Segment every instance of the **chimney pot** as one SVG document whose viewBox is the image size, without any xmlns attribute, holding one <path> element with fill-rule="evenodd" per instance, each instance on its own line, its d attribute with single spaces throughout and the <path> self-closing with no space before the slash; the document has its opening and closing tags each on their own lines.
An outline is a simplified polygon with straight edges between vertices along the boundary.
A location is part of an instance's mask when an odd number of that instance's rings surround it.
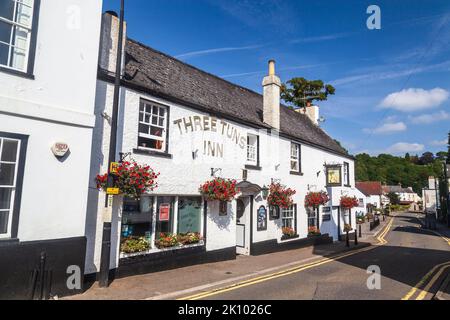
<svg viewBox="0 0 450 320">
<path fill-rule="evenodd" d="M 269 63 L 269 76 L 274 76 L 275 74 L 275 60 L 269 60 L 268 65 Z"/>
</svg>

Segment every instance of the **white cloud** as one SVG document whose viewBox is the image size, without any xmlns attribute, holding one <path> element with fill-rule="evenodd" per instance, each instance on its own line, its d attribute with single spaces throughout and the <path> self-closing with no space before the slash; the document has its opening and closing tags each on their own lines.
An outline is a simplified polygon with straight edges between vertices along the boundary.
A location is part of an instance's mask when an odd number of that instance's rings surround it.
<svg viewBox="0 0 450 320">
<path fill-rule="evenodd" d="M 175 56 L 175 58 L 179 59 L 183 59 L 212 54 L 226 52 L 238 51 L 247 50 L 257 49 L 263 47 L 260 45 L 253 45 L 253 46 L 231 47 L 215 48 L 189 52 L 181 54 Z"/>
<path fill-rule="evenodd" d="M 440 105 L 449 98 L 449 92 L 443 89 L 439 88 L 435 88 L 430 90 L 426 90 L 419 88 L 409 88 L 401 91 L 392 93 L 387 96 L 381 103 L 381 107 L 394 109 L 399 111 L 406 112 L 414 111 L 432 108 Z"/>
<path fill-rule="evenodd" d="M 444 140 L 435 140 L 431 141 L 431 143 L 430 144 L 434 146 L 446 146 L 448 142 L 445 138 Z"/>
<path fill-rule="evenodd" d="M 401 132 L 407 130 L 407 127 L 404 122 L 399 122 L 391 123 L 393 122 L 389 123 L 386 123 L 377 128 L 371 129 L 366 128 L 366 129 L 362 130 L 367 133 L 378 134 L 388 134 L 397 132 Z"/>
<path fill-rule="evenodd" d="M 392 145 L 388 148 L 386 150 L 387 153 L 396 154 L 402 154 L 408 152 L 419 152 L 424 150 L 424 144 L 414 143 L 399 142 Z"/>
<path fill-rule="evenodd" d="M 415 124 L 430 124 L 435 122 L 449 120 L 450 118 L 450 113 L 449 113 L 445 111 L 440 111 L 440 112 L 428 114 L 424 114 L 419 116 L 414 116 L 416 117 L 410 116 L 409 119 L 410 121 Z"/>
</svg>

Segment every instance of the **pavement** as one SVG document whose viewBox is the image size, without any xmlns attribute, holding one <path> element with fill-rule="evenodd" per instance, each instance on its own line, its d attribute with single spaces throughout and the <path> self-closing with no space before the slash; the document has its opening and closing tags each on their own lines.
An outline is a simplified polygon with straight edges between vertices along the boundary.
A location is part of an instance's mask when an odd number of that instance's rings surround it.
<svg viewBox="0 0 450 320">
<path fill-rule="evenodd" d="M 371 300 L 375 299 L 412 300 L 433 299 L 445 278 L 445 273 L 450 267 L 450 244 L 441 233 L 448 230 L 429 231 L 422 228 L 420 214 L 412 213 L 396 213 L 393 217 L 389 217 L 374 230 L 364 232 L 357 247 L 352 241 L 350 248 L 345 247 L 345 242 L 316 246 L 257 256 L 238 256 L 236 260 L 199 265 L 115 280 L 106 290 L 95 285 L 80 295 L 65 298 L 68 299 L 147 299 L 151 300 L 166 299 L 196 300 L 205 299 L 257 300 L 274 299 L 328 299 Z"/>
</svg>

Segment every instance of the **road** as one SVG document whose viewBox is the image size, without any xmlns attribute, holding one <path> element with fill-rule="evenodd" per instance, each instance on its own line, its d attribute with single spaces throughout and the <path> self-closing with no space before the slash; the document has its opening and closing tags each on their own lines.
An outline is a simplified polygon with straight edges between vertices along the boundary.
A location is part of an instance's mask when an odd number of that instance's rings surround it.
<svg viewBox="0 0 450 320">
<path fill-rule="evenodd" d="M 272 299 L 285 299 L 328 300 L 340 299 L 349 300 L 370 299 L 416 300 L 431 299 L 446 271 L 450 269 L 450 241 L 430 231 L 421 228 L 417 213 L 400 213 L 395 216 L 379 234 L 377 239 L 372 246 L 338 256 L 334 258 L 325 258 L 316 262 L 297 266 L 292 268 L 209 291 L 205 291 L 182 298 L 194 300 L 220 300 L 224 299 L 239 300 L 255 299 L 259 300 Z M 371 272 L 367 270 L 369 266 L 378 266 L 382 275 L 377 279 Z M 370 278 L 371 290 L 367 284 L 369 276 Z"/>
</svg>

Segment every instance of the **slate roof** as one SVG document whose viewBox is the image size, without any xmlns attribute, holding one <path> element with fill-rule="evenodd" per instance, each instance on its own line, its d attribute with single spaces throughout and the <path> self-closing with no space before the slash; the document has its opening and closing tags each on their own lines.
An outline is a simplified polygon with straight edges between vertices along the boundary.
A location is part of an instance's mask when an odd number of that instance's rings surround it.
<svg viewBox="0 0 450 320">
<path fill-rule="evenodd" d="M 398 185 L 391 185 L 393 186 L 385 185 L 387 186 L 383 186 L 383 191 L 386 193 L 391 193 L 389 192 L 398 193 L 414 193 L 414 191 L 408 188 L 404 188 Z"/>
<path fill-rule="evenodd" d="M 361 191 L 361 192 L 367 196 L 374 195 L 382 195 L 383 191 L 381 182 L 375 181 L 368 181 L 366 182 L 356 182 L 356 188 Z"/>
<path fill-rule="evenodd" d="M 194 106 L 204 111 L 226 116 L 260 127 L 269 128 L 263 121 L 263 96 L 246 88 L 239 86 L 187 64 L 129 38 L 126 42 L 125 53 L 125 84 L 136 86 L 143 89 L 150 94 L 177 101 L 188 106 Z M 280 110 L 281 128 L 281 133 L 317 146 L 332 152 L 349 157 L 345 150 L 341 147 L 319 127 L 313 124 L 307 116 L 289 109 L 285 106 L 281 106 Z"/>
</svg>

